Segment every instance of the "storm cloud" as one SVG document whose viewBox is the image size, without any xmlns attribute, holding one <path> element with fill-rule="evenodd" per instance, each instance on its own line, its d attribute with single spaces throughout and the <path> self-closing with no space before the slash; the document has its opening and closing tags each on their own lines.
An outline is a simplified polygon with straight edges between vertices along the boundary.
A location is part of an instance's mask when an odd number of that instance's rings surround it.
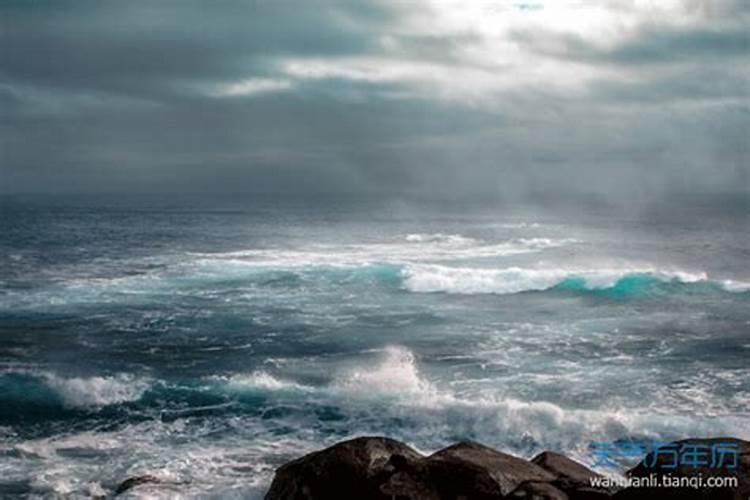
<svg viewBox="0 0 750 500">
<path fill-rule="evenodd" d="M 199 1 L 2 1 L 0 16 L 0 192 L 257 192 L 299 195 L 310 193 L 455 197 L 476 195 L 512 199 L 522 196 L 588 194 L 648 199 L 668 194 L 747 195 L 750 189 L 747 141 L 750 130 L 748 26 L 750 16 L 742 0 L 573 2 L 495 0 L 469 3 L 449 0 L 377 1 L 293 0 Z"/>
</svg>

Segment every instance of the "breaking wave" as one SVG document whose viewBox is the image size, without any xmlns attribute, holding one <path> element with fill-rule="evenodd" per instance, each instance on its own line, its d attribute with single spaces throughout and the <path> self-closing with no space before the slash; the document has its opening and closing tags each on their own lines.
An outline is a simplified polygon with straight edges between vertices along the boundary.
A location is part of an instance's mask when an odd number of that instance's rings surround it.
<svg viewBox="0 0 750 500">
<path fill-rule="evenodd" d="M 605 405 L 599 408 L 567 408 L 553 402 L 541 400 L 523 401 L 502 391 L 463 393 L 432 380 L 420 369 L 418 358 L 406 347 L 395 345 L 366 353 L 357 365 L 335 371 L 327 383 L 309 385 L 262 371 L 208 377 L 204 379 L 173 385 L 158 381 L 160 406 L 183 402 L 182 392 L 209 393 L 227 403 L 176 410 L 169 418 L 136 419 L 102 432 L 76 432 L 51 438 L 34 438 L 11 443 L 15 457 L 37 456 L 58 463 L 62 471 L 83 467 L 79 461 L 65 459 L 71 451 L 89 456 L 107 456 L 127 463 L 133 455 L 144 458 L 139 467 L 147 471 L 158 469 L 176 482 L 200 486 L 194 479 L 209 469 L 213 486 L 246 482 L 246 475 L 234 475 L 232 467 L 254 474 L 253 488 L 264 491 L 278 463 L 337 439 L 364 434 L 382 434 L 407 441 L 426 452 L 462 439 L 474 439 L 526 457 L 546 449 L 560 450 L 592 466 L 591 442 L 606 442 L 618 439 L 669 440 L 693 435 L 750 437 L 747 415 L 728 415 L 718 420 L 712 415 L 688 410 L 667 419 L 658 407 Z M 49 374 L 12 373 L 0 375 L 3 407 L 10 407 L 7 392 L 11 383 L 21 384 L 14 393 L 34 391 L 29 383 L 36 381 L 36 392 L 45 387 L 67 404 L 86 409 L 125 403 L 148 404 L 146 380 L 123 375 L 105 377 L 65 378 Z M 81 490 L 102 471 L 81 469 L 72 483 L 38 484 L 40 491 L 68 492 Z M 175 441 L 166 451 L 153 444 L 153 436 Z M 169 453 L 169 468 L 160 467 L 161 453 Z M 262 397 L 244 398 L 245 391 Z M 24 410 L 15 404 L 15 412 Z M 197 495 L 207 492 L 190 490 Z M 63 473 L 48 478 L 59 479 Z"/>
<path fill-rule="evenodd" d="M 407 235 L 395 241 L 355 244 L 313 244 L 301 249 L 253 249 L 228 252 L 195 254 L 199 263 L 208 264 L 212 263 L 231 262 L 270 268 L 292 268 L 322 266 L 353 266 L 378 262 L 395 264 L 413 262 L 499 257 L 538 252 L 543 250 L 565 246 L 578 241 L 574 239 L 534 238 L 518 238 L 497 242 L 489 242 L 461 235 L 437 233 L 431 234 L 416 233 Z"/>
<path fill-rule="evenodd" d="M 336 392 L 367 399 L 372 398 L 379 399 L 388 398 L 408 401 L 414 404 L 425 405 L 429 406 L 452 399 L 450 395 L 441 392 L 425 378 L 420 375 L 414 354 L 405 348 L 396 346 L 389 346 L 379 353 L 378 358 L 373 364 L 353 369 L 342 374 L 335 381 L 332 388 Z"/>
<path fill-rule="evenodd" d="M 15 421 L 27 418 L 54 418 L 60 416 L 60 411 L 97 410 L 108 406 L 135 402 L 141 399 L 152 384 L 150 380 L 127 374 L 120 374 L 109 376 L 75 377 L 65 377 L 49 372 L 39 372 L 20 370 L 0 373 L 0 421 Z"/>
<path fill-rule="evenodd" d="M 301 384 L 277 378 L 270 374 L 264 371 L 255 371 L 250 374 L 236 374 L 225 376 L 214 376 L 210 378 L 213 381 L 225 385 L 227 389 L 237 391 L 252 390 L 273 392 L 274 391 L 294 391 L 309 392 L 315 388 Z"/>
<path fill-rule="evenodd" d="M 64 378 L 51 374 L 45 374 L 43 378 L 46 384 L 58 394 L 66 405 L 74 407 L 96 407 L 138 400 L 148 388 L 150 384 L 147 380 L 138 379 L 131 375 L 125 374 L 107 377 L 97 376 L 86 378 L 79 377 L 69 378 Z"/>
<path fill-rule="evenodd" d="M 420 233 L 413 233 L 405 236 L 405 241 L 412 243 L 437 242 L 460 245 L 471 244 L 477 243 L 475 239 L 457 234 L 452 234 L 434 233 L 430 234 Z"/>
<path fill-rule="evenodd" d="M 718 289 L 726 291 L 741 292 L 748 290 L 748 285 L 735 282 L 709 280 L 705 273 L 691 273 L 679 271 L 667 271 L 650 268 L 632 269 L 567 270 L 563 269 L 537 269 L 514 267 L 499 269 L 455 267 L 436 265 L 419 264 L 406 266 L 403 270 L 403 282 L 406 289 L 413 292 L 439 292 L 459 294 L 511 294 L 534 291 L 557 290 L 566 290 L 584 292 L 602 292 L 614 295 L 634 295 L 653 292 L 669 292 L 668 287 L 683 287 L 687 285 L 702 285 L 707 289 Z"/>
</svg>

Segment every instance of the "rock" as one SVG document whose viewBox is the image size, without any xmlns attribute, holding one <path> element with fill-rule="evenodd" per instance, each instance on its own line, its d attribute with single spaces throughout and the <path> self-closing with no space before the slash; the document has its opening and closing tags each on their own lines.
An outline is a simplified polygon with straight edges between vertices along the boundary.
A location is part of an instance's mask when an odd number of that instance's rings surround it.
<svg viewBox="0 0 750 500">
<path fill-rule="evenodd" d="M 271 500 L 355 498 L 363 500 L 389 500 L 393 498 L 413 498 L 438 499 L 435 493 L 420 480 L 422 456 L 406 445 L 391 439 L 379 437 L 363 437 L 340 443 L 320 451 L 312 453 L 284 465 L 277 470 L 271 486 L 265 498 Z"/>
<path fill-rule="evenodd" d="M 538 500 L 569 500 L 570 498 L 567 494 L 554 486 L 550 483 L 542 482 L 528 482 L 522 484 L 508 496 L 510 498 L 515 499 Z M 573 498 L 577 500 L 574 496 Z"/>
<path fill-rule="evenodd" d="M 666 476 L 683 477 L 736 477 L 739 483 L 738 488 L 629 488 L 619 491 L 592 487 L 590 480 L 601 476 L 583 465 L 557 453 L 545 452 L 529 461 L 502 453 L 474 442 L 462 442 L 425 457 L 403 443 L 382 437 L 363 437 L 340 443 L 326 449 L 306 455 L 279 468 L 265 500 L 324 500 L 335 499 L 380 500 L 489 500 L 502 499 L 551 500 L 746 500 L 750 497 L 750 443 L 730 438 L 678 441 L 676 445 L 712 445 L 718 443 L 735 443 L 738 448 L 739 463 L 736 469 L 681 466 L 676 469 L 667 468 L 662 454 L 650 455 L 628 473 L 632 477 Z M 650 468 L 645 466 L 655 461 L 657 466 Z M 122 491 L 144 481 L 139 480 Z"/>
<path fill-rule="evenodd" d="M 483 500 L 503 498 L 524 482 L 533 481 L 545 482 L 554 479 L 553 475 L 532 463 L 472 442 L 461 443 L 442 450 L 428 457 L 424 457 L 400 442 L 381 437 L 366 437 L 343 442 L 321 451 L 312 453 L 279 468 L 266 496 L 266 500 L 357 498 L 363 500 L 451 500 L 460 499 Z"/>
<path fill-rule="evenodd" d="M 589 484 L 590 478 L 601 477 L 599 474 L 589 469 L 583 465 L 561 454 L 549 451 L 545 451 L 532 459 L 531 462 L 551 473 L 555 476 L 556 480 L 565 480 L 573 483 L 582 484 Z"/>
<path fill-rule="evenodd" d="M 563 455 L 550 451 L 546 451 L 533 458 L 531 462 L 541 467 L 555 476 L 551 484 L 573 499 L 588 500 L 610 499 L 615 492 L 609 489 L 592 487 L 591 478 L 598 478 L 602 476 L 579 463 Z"/>
<path fill-rule="evenodd" d="M 119 484 L 115 490 L 114 495 L 115 496 L 122 494 L 131 489 L 143 484 L 152 483 L 160 483 L 161 481 L 158 477 L 151 475 L 140 475 L 131 477 L 123 481 Z"/>
<path fill-rule="evenodd" d="M 680 447 L 697 445 L 711 447 L 718 444 L 731 443 L 737 445 L 738 467 L 718 467 L 685 465 L 683 460 L 675 469 L 669 466 L 674 463 L 674 457 L 666 453 L 650 453 L 636 466 L 628 472 L 628 476 L 635 478 L 656 478 L 661 482 L 666 477 L 677 480 L 691 478 L 694 482 L 700 478 L 703 482 L 702 487 L 667 487 L 663 486 L 645 487 L 630 487 L 615 495 L 616 500 L 734 500 L 747 500 L 750 496 L 750 442 L 732 438 L 714 438 L 710 439 L 689 439 L 677 441 L 670 446 Z M 705 483 L 708 478 L 731 477 L 737 478 L 737 487 L 708 487 Z M 709 464 L 711 459 L 709 450 Z"/>
<path fill-rule="evenodd" d="M 530 462 L 495 450 L 477 443 L 463 442 L 439 451 L 427 458 L 431 476 L 443 498 L 495 499 L 507 496 L 522 483 L 528 481 L 549 482 L 555 478 L 552 474 Z"/>
</svg>

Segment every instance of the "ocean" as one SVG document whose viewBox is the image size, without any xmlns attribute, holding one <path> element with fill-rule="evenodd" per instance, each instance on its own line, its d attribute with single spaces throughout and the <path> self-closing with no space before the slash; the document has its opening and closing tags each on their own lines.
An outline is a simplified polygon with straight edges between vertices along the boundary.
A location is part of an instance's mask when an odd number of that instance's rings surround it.
<svg viewBox="0 0 750 500">
<path fill-rule="evenodd" d="M 393 203 L 284 202 L 247 196 L 212 200 L 162 197 L 2 197 L 0 213 L 0 498 L 109 495 L 120 481 L 137 474 L 159 475 L 158 494 L 174 498 L 261 498 L 278 466 L 295 457 L 356 435 L 383 435 L 400 439 L 425 453 L 468 438 L 526 458 L 545 449 L 560 451 L 596 468 L 592 450 L 596 443 L 720 436 L 750 437 L 750 253 L 748 215 L 688 212 L 660 216 L 636 210 L 611 213 L 466 208 L 454 203 L 424 207 Z"/>
</svg>

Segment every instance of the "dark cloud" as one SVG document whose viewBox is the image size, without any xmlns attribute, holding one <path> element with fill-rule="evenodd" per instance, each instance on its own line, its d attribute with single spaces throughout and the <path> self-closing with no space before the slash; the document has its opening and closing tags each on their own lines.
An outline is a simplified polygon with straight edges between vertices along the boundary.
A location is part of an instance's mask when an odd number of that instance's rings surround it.
<svg viewBox="0 0 750 500">
<path fill-rule="evenodd" d="M 748 57 L 745 18 L 727 7 L 675 24 L 640 13 L 641 24 L 614 42 L 539 26 L 477 30 L 471 23 L 454 25 L 432 4 L 399 2 L 297 1 L 104 1 L 2 2 L 0 9 L 0 192 L 45 191 L 236 191 L 289 193 L 297 197 L 308 193 L 443 196 L 497 196 L 513 200 L 532 194 L 658 195 L 670 191 L 710 193 L 748 192 Z M 635 15 L 620 4 L 621 15 Z"/>
<path fill-rule="evenodd" d="M 5 12 L 0 44 L 13 49 L 3 51 L 0 75 L 24 84 L 141 95 L 158 95 L 165 98 L 187 82 L 210 82 L 272 71 L 273 58 L 285 54 L 303 55 L 356 53 L 365 50 L 371 41 L 365 25 L 354 22 L 343 23 L 351 15 L 333 2 L 314 1 L 310 2 L 220 1 L 209 9 L 204 2 L 176 1 L 150 2 L 97 2 L 85 0 L 81 2 L 27 2 L 0 6 Z"/>
</svg>

